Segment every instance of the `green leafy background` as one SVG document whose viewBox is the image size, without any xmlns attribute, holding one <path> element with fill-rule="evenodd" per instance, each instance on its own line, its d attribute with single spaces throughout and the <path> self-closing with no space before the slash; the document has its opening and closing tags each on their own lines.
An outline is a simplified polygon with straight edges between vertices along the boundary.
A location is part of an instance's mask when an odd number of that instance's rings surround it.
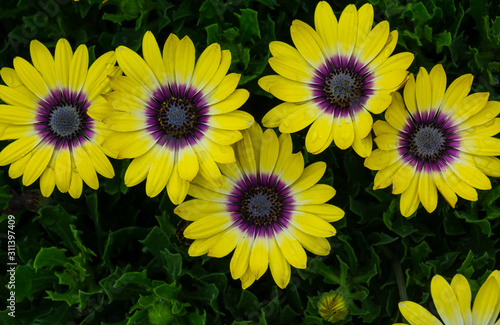
<svg viewBox="0 0 500 325">
<path fill-rule="evenodd" d="M 0 168 L 0 233 L 2 270 L 7 270 L 7 214 L 16 216 L 17 267 L 16 272 L 16 318 L 9 317 L 6 309 L 0 312 L 0 324 L 327 324 L 318 316 L 317 303 L 322 293 L 334 290 L 345 294 L 349 305 L 349 315 L 341 324 L 387 324 L 402 320 L 396 304 L 402 299 L 410 299 L 433 310 L 429 286 L 432 276 L 437 273 L 449 279 L 458 272 L 474 279 L 470 281 L 474 294 L 491 270 L 496 269 L 500 208 L 495 204 L 500 195 L 498 180 L 492 179 L 493 190 L 480 192 L 478 202 L 459 201 L 454 211 L 441 198 L 435 212 L 429 215 L 421 207 L 413 217 L 406 219 L 399 214 L 399 198 L 392 195 L 389 189 L 373 191 L 373 173 L 362 166 L 364 161 L 351 150 L 342 151 L 332 147 L 316 157 L 304 150 L 305 130 L 293 135 L 295 151 L 303 151 L 307 163 L 326 161 L 329 167 L 321 182 L 335 186 L 338 195 L 330 201 L 346 211 L 346 217 L 335 224 L 339 235 L 329 239 L 332 246 L 331 255 L 324 257 L 309 255 L 307 270 L 293 270 L 290 283 L 284 291 L 275 285 L 269 272 L 245 291 L 229 274 L 229 258 L 188 257 L 188 247 L 181 235 L 183 225 L 173 211 L 173 207 L 165 193 L 151 199 L 145 195 L 144 184 L 126 189 L 122 180 L 128 161 L 113 161 L 117 177 L 110 180 L 101 178 L 99 191 L 85 188 L 81 198 L 75 201 L 65 194 L 55 193 L 49 198 L 41 198 L 36 184 L 25 189 L 20 181 L 7 178 L 7 167 Z M 258 77 L 273 73 L 267 63 L 269 41 L 280 40 L 291 43 L 289 28 L 293 19 L 300 19 L 312 25 L 316 1 L 234 0 L 153 1 L 149 0 L 82 0 L 75 2 L 68 0 L 3 0 L 0 12 L 0 67 L 11 67 L 15 55 L 29 59 L 29 41 L 37 38 L 52 50 L 59 38 L 66 37 L 74 47 L 84 42 L 89 48 L 92 59 L 122 44 L 140 52 L 141 38 L 147 30 L 153 31 L 161 46 L 169 34 L 187 35 L 194 41 L 198 54 L 209 44 L 216 42 L 232 53 L 231 71 L 243 74 L 239 85 L 253 94 L 242 109 L 254 114 L 257 121 L 279 102 L 257 87 Z M 430 69 L 439 62 L 444 65 L 450 81 L 467 72 L 475 75 L 473 91 L 489 91 L 491 100 L 499 100 L 500 40 L 500 6 L 495 0 L 425 0 L 421 1 L 373 0 L 376 22 L 387 20 L 400 32 L 396 52 L 411 51 L 417 56 L 409 71 L 416 74 L 420 66 Z M 9 273 L 1 274 L 0 299 L 3 308 L 9 293 L 5 285 L 9 280 Z M 349 2 L 339 0 L 330 4 L 338 15 Z M 366 1 L 355 1 L 358 8 Z"/>
</svg>

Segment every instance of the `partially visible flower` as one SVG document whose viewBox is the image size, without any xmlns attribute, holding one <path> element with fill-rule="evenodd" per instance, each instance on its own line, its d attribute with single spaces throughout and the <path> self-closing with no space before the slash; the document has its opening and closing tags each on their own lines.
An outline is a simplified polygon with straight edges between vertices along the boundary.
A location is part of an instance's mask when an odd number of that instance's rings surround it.
<svg viewBox="0 0 500 325">
<path fill-rule="evenodd" d="M 107 103 L 100 95 L 110 91 L 111 87 L 108 76 L 122 74 L 116 65 L 114 52 L 108 52 L 100 57 L 89 67 L 89 55 L 86 45 L 80 45 L 74 53 L 67 40 L 61 39 L 57 42 L 54 58 L 44 45 L 37 40 L 31 41 L 30 48 L 33 65 L 18 56 L 14 60 L 14 69 L 2 68 L 0 74 L 6 86 L 0 84 L 0 99 L 7 104 L 0 106 L 0 140 L 17 139 L 0 152 L 0 166 L 10 164 L 9 175 L 13 179 L 22 176 L 23 185 L 28 186 L 40 178 L 40 188 L 43 196 L 50 196 L 56 186 L 62 194 L 67 192 L 74 198 L 80 197 L 84 182 L 93 189 L 97 189 L 99 185 L 97 173 L 109 178 L 114 177 L 114 170 L 100 145 L 109 131 L 103 124 L 90 118 L 87 112 L 94 107 L 108 107 Z"/>
<path fill-rule="evenodd" d="M 495 269 L 489 276 L 479 290 L 475 298 L 473 306 L 471 311 L 471 292 L 469 284 L 467 280 L 463 275 L 457 274 L 452 280 L 451 285 L 442 277 L 439 275 L 434 276 L 431 282 L 431 293 L 435 307 L 441 319 L 441 321 L 423 307 L 411 301 L 404 301 L 399 303 L 399 309 L 406 320 L 412 325 L 496 325 L 500 324 L 498 317 L 500 310 L 500 272 Z M 400 323 L 395 325 L 405 325 Z"/>
<path fill-rule="evenodd" d="M 336 234 L 336 229 L 329 223 L 341 219 L 345 213 L 339 208 L 327 203 L 335 194 L 335 190 L 329 185 L 317 184 L 326 170 L 326 163 L 317 162 L 305 168 L 301 152 L 292 155 L 292 143 L 290 134 L 281 134 L 279 138 L 272 129 L 264 131 L 256 124 L 243 133 L 243 139 L 234 145 L 237 162 L 219 165 L 223 173 L 221 186 L 216 186 L 199 176 L 189 188 L 189 194 L 195 198 L 180 205 L 173 211 L 182 218 L 193 222 L 184 230 L 184 237 L 194 239 L 189 249 L 189 254 L 196 257 L 205 254 L 214 257 L 223 257 L 234 251 L 229 268 L 233 279 L 241 279 L 242 287 L 246 288 L 263 275 L 269 267 L 276 284 L 281 288 L 285 288 L 289 283 L 291 272 L 291 266 L 302 269 L 306 268 L 307 257 L 304 248 L 317 255 L 327 255 L 330 251 L 330 244 L 326 238 Z"/>
<path fill-rule="evenodd" d="M 270 110 L 262 119 L 265 127 L 278 127 L 281 133 L 291 133 L 299 131 L 312 124 L 306 135 L 306 147 L 308 152 L 317 154 L 329 147 L 332 141 L 342 150 L 351 147 L 362 157 L 368 157 L 372 149 L 371 131 L 373 122 L 372 114 L 380 114 L 392 103 L 390 93 L 399 89 L 407 78 L 407 70 L 414 58 L 413 54 L 406 52 L 390 56 L 396 45 L 398 36 L 397 31 L 390 32 L 388 21 L 382 21 L 372 28 L 374 13 L 372 4 L 365 4 L 358 11 L 353 4 L 346 6 L 338 21 L 328 2 L 322 1 L 317 4 L 315 15 L 315 29 L 299 20 L 294 20 L 290 29 L 292 40 L 296 48 L 279 41 L 270 43 L 269 47 L 273 56 L 268 62 L 278 75 L 265 76 L 259 80 L 259 86 L 285 102 Z"/>
<path fill-rule="evenodd" d="M 233 73 L 226 75 L 231 62 L 231 53 L 227 50 L 221 51 L 219 44 L 212 44 L 202 53 L 195 65 L 195 50 L 193 42 L 187 36 L 180 40 L 173 33 L 167 38 L 161 54 L 157 41 L 150 31 L 144 35 L 142 46 L 143 58 L 129 48 L 121 46 L 116 49 L 117 62 L 127 76 L 113 77 L 111 82 L 115 91 L 105 97 L 115 110 L 107 111 L 91 111 L 93 117 L 102 121 L 116 132 L 107 138 L 102 146 L 118 152 L 118 158 L 134 158 L 126 170 L 124 182 L 128 186 L 134 186 L 146 179 L 146 194 L 151 197 L 158 195 L 165 187 L 172 203 L 179 204 L 184 200 L 190 183 L 198 172 L 213 184 L 218 185 L 222 183 L 221 173 L 216 164 L 234 162 L 234 152 L 230 145 L 242 138 L 240 130 L 247 128 L 255 121 L 250 114 L 237 110 L 249 97 L 248 91 L 236 88 L 241 76 Z"/>
<path fill-rule="evenodd" d="M 345 319 L 348 314 L 348 307 L 345 300 L 344 296 L 338 293 L 333 292 L 329 292 L 322 295 L 318 304 L 318 311 L 320 316 L 324 319 L 332 323 L 334 323 Z"/>
<path fill-rule="evenodd" d="M 394 194 L 401 194 L 400 205 L 401 214 L 408 217 L 415 212 L 421 202 L 425 209 L 430 213 L 435 210 L 438 200 L 438 190 L 453 208 L 457 201 L 457 195 L 471 201 L 476 201 L 478 196 L 475 188 L 486 190 L 491 189 L 491 183 L 487 176 L 500 176 L 500 160 L 494 156 L 500 155 L 500 139 L 492 137 L 500 132 L 500 118 L 496 118 L 500 111 L 500 102 L 488 101 L 489 93 L 477 93 L 469 95 L 473 77 L 469 74 L 458 77 L 446 90 L 446 75 L 442 65 L 436 65 L 429 73 L 421 67 L 416 79 L 411 75 L 404 89 L 404 103 L 402 96 L 398 93 L 393 94 L 394 99 L 385 114 L 386 121 L 378 121 L 374 124 L 375 140 L 378 147 L 365 161 L 365 166 L 373 170 L 378 170 L 374 180 L 374 189 L 385 188 L 392 184 Z"/>
</svg>

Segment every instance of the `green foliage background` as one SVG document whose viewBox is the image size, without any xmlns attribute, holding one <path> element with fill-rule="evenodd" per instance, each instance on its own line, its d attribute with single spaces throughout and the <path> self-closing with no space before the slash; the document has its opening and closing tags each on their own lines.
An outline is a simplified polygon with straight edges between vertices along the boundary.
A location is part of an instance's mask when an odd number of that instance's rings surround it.
<svg viewBox="0 0 500 325">
<path fill-rule="evenodd" d="M 362 166 L 364 161 L 351 150 L 341 151 L 333 147 L 316 156 L 305 153 L 304 131 L 293 135 L 295 151 L 303 151 L 307 162 L 326 161 L 329 167 L 321 182 L 333 185 L 338 194 L 330 201 L 346 211 L 346 218 L 334 224 L 339 234 L 331 239 L 332 251 L 328 257 L 309 256 L 307 270 L 293 270 L 290 285 L 283 291 L 275 285 L 269 272 L 244 292 L 229 273 L 229 257 L 221 259 L 188 257 L 188 246 L 176 236 L 179 221 L 166 194 L 152 199 L 145 195 L 144 184 L 126 189 L 122 180 L 128 161 L 113 161 L 117 176 L 111 180 L 101 178 L 98 192 L 86 188 L 78 201 L 56 192 L 48 199 L 40 198 L 37 184 L 25 189 L 20 181 L 7 178 L 7 166 L 0 169 L 0 210 L 1 270 L 7 270 L 6 234 L 8 213 L 16 216 L 17 269 L 16 274 L 16 319 L 9 317 L 6 310 L 0 312 L 0 324 L 323 324 L 316 307 L 321 293 L 337 290 L 348 297 L 350 314 L 341 324 L 387 324 L 402 320 L 397 307 L 399 300 L 408 298 L 433 310 L 428 288 L 432 277 L 436 273 L 450 279 L 457 271 L 474 279 L 471 283 L 474 292 L 497 263 L 500 208 L 496 204 L 500 191 L 498 180 L 492 179 L 493 190 L 480 192 L 478 202 L 459 201 L 454 211 L 440 198 L 438 208 L 430 215 L 420 208 L 416 216 L 406 219 L 399 214 L 399 198 L 392 195 L 389 189 L 373 191 L 373 173 Z M 153 32 L 162 46 L 170 32 L 191 37 L 199 53 L 210 43 L 217 42 L 231 51 L 233 59 L 230 71 L 242 74 L 240 86 L 253 93 L 243 109 L 252 113 L 260 123 L 263 114 L 280 102 L 258 88 L 257 78 L 273 73 L 267 63 L 269 42 L 277 39 L 291 44 L 289 28 L 293 19 L 300 19 L 312 25 L 316 1 L 282 0 L 197 0 L 189 1 L 135 0 L 82 0 L 75 2 L 68 0 L 2 0 L 0 15 L 0 66 L 11 67 L 15 55 L 29 59 L 29 40 L 38 39 L 52 50 L 60 37 L 67 38 L 74 47 L 85 42 L 91 51 L 91 59 L 123 44 L 140 52 L 141 37 L 148 30 Z M 420 66 L 430 69 L 437 63 L 443 64 L 450 81 L 463 74 L 474 73 L 473 91 L 491 91 L 490 99 L 499 100 L 500 42 L 500 6 L 496 0 L 425 0 L 419 1 L 373 0 L 376 22 L 387 20 L 400 32 L 396 52 L 411 51 L 417 56 L 409 71 L 416 74 Z M 339 0 L 330 3 L 338 15 L 349 2 Z M 0 290 L 1 309 L 8 296 L 8 289 L 2 284 Z M 5 272 L 0 278 L 7 284 L 9 274 Z M 354 1 L 358 8 L 366 1 Z"/>
</svg>

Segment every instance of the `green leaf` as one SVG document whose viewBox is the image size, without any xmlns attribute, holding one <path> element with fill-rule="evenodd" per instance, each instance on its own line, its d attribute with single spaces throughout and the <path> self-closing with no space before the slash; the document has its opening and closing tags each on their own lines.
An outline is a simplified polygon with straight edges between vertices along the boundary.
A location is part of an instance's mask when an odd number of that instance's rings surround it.
<svg viewBox="0 0 500 325">
<path fill-rule="evenodd" d="M 35 258 L 33 265 L 34 269 L 37 270 L 46 267 L 48 267 L 49 270 L 57 266 L 62 266 L 70 261 L 65 255 L 66 249 L 60 249 L 56 247 L 52 247 L 48 248 L 42 247 Z"/>
<path fill-rule="evenodd" d="M 444 46 L 449 47 L 451 44 L 452 39 L 451 34 L 450 32 L 446 31 L 443 32 L 438 34 L 434 36 L 434 38 L 436 45 L 436 51 L 437 53 L 441 53 Z"/>
<path fill-rule="evenodd" d="M 57 282 L 57 278 L 50 270 L 43 269 L 36 271 L 32 268 L 28 266 L 24 265 L 19 265 L 16 269 L 16 279 L 15 283 L 16 301 L 21 302 L 27 297 L 31 302 L 36 295 L 37 295 L 44 289 L 53 287 Z M 7 281 L 7 285 L 9 284 Z"/>
<path fill-rule="evenodd" d="M 239 27 L 240 31 L 240 41 L 243 45 L 248 42 L 254 42 L 253 37 L 255 36 L 260 38 L 260 32 L 258 18 L 258 13 L 251 9 L 240 9 L 241 15 L 235 13 L 235 14 L 239 21 L 240 25 Z"/>
<path fill-rule="evenodd" d="M 157 301 L 153 306 L 148 309 L 148 314 L 149 320 L 152 324 L 157 325 L 166 325 L 171 324 L 175 317 L 172 313 L 172 305 L 168 302 Z"/>
<path fill-rule="evenodd" d="M 143 270 L 142 272 L 129 272 L 125 273 L 119 277 L 116 281 L 114 285 L 116 287 L 124 287 L 137 286 L 142 287 L 148 290 L 152 288 L 152 284 L 150 279 L 147 276 L 147 270 Z"/>
<path fill-rule="evenodd" d="M 178 293 L 180 292 L 181 288 L 176 286 L 174 285 L 176 284 L 170 284 L 166 283 L 161 285 L 154 288 L 153 291 L 159 298 L 167 300 L 175 300 Z"/>
</svg>

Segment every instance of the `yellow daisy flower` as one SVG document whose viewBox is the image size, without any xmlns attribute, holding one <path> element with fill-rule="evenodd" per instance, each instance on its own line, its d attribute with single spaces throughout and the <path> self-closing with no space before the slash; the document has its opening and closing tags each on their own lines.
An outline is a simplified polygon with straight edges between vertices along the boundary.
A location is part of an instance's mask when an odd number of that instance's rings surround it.
<svg viewBox="0 0 500 325">
<path fill-rule="evenodd" d="M 158 195 L 165 187 L 172 202 L 178 204 L 184 200 L 190 183 L 199 172 L 214 184 L 221 184 L 222 176 L 216 164 L 234 162 L 234 152 L 230 145 L 242 138 L 240 130 L 247 128 L 255 121 L 250 114 L 237 110 L 249 97 L 248 91 L 236 88 L 240 78 L 239 74 L 226 74 L 230 66 L 231 56 L 228 50 L 221 51 L 219 44 L 212 44 L 201 54 L 196 64 L 194 43 L 187 36 L 180 40 L 172 33 L 165 42 L 162 55 L 155 38 L 150 31 L 144 35 L 142 46 L 144 60 L 133 51 L 122 45 L 116 49 L 117 62 L 127 76 L 113 77 L 111 83 L 115 91 L 106 97 L 114 110 L 110 112 L 99 111 L 92 117 L 101 120 L 116 132 L 105 140 L 103 146 L 119 153 L 117 158 L 135 158 L 128 167 L 124 181 L 127 186 L 134 186 L 146 179 L 146 194 L 151 197 Z"/>
<path fill-rule="evenodd" d="M 327 2 L 322 1 L 317 4 L 315 15 L 315 29 L 300 20 L 294 20 L 290 30 L 292 40 L 296 48 L 279 41 L 270 43 L 269 47 L 273 56 L 269 60 L 269 64 L 278 75 L 267 76 L 260 79 L 259 84 L 262 88 L 285 102 L 271 109 L 264 117 L 262 123 L 267 127 L 278 127 L 281 133 L 294 133 L 312 124 L 305 138 L 307 151 L 316 154 L 326 150 L 334 140 L 335 145 L 341 149 L 352 147 L 361 157 L 367 157 L 372 149 L 371 131 L 373 122 L 371 113 L 378 114 L 382 112 L 389 106 L 391 99 L 390 93 L 401 87 L 407 76 L 407 69 L 413 60 L 413 54 L 406 52 L 390 56 L 396 45 L 398 36 L 397 31 L 390 32 L 388 21 L 383 21 L 372 28 L 374 12 L 371 4 L 365 4 L 358 11 L 354 5 L 347 6 L 338 20 Z"/>
<path fill-rule="evenodd" d="M 500 113 L 500 102 L 488 101 L 489 93 L 477 93 L 469 95 L 473 78 L 470 74 L 459 77 L 446 90 L 446 75 L 442 65 L 436 65 L 429 74 L 425 69 L 421 68 L 416 78 L 410 77 L 404 89 L 404 103 L 402 96 L 398 93 L 393 94 L 393 100 L 385 115 L 386 121 L 376 121 L 373 127 L 376 135 L 375 141 L 378 147 L 365 161 L 365 166 L 373 170 L 378 170 L 374 180 L 374 189 L 384 188 L 393 183 L 393 194 L 401 194 L 400 207 L 402 215 L 409 216 L 415 212 L 420 202 L 429 213 L 436 209 L 438 198 L 438 190 L 453 208 L 456 204 L 458 196 L 471 201 L 476 201 L 478 196 L 475 188 L 486 190 L 492 187 L 487 175 L 500 177 L 500 160 L 494 156 L 500 155 L 500 139 L 493 138 L 500 130 L 500 119 L 495 117 Z"/>
<path fill-rule="evenodd" d="M 441 319 L 441 321 L 423 307 L 411 301 L 404 301 L 399 303 L 399 309 L 406 320 L 412 325 L 496 325 L 500 324 L 500 319 L 497 320 L 500 310 L 500 272 L 495 269 L 489 276 L 478 292 L 471 311 L 471 290 L 468 281 L 464 276 L 457 274 L 452 280 L 451 285 L 442 277 L 438 275 L 434 276 L 431 282 L 431 294 L 437 311 Z M 405 325 L 400 323 L 395 325 Z"/>
<path fill-rule="evenodd" d="M 344 212 L 338 207 L 325 203 L 335 195 L 335 190 L 330 186 L 317 183 L 326 171 L 326 163 L 317 162 L 305 168 L 301 152 L 292 155 L 292 142 L 289 134 L 283 134 L 278 138 L 273 130 L 269 129 L 263 132 L 260 126 L 255 125 L 243 133 L 243 139 L 235 144 L 236 162 L 220 165 L 223 176 L 222 186 L 214 186 L 203 178 L 199 178 L 189 187 L 189 194 L 197 199 L 184 202 L 173 211 L 182 218 L 192 222 L 184 231 L 184 237 L 194 240 L 189 249 L 190 256 L 199 256 L 207 253 L 213 257 L 224 257 L 234 250 L 230 265 L 230 269 L 233 279 L 241 279 L 242 287 L 246 288 L 263 275 L 269 266 L 274 280 L 280 288 L 285 288 L 290 280 L 291 265 L 297 268 L 306 268 L 307 257 L 303 247 L 316 255 L 327 255 L 330 251 L 330 245 L 326 238 L 335 235 L 336 229 L 329 223 L 343 218 Z"/>
<path fill-rule="evenodd" d="M 13 62 L 15 68 L 2 68 L 0 74 L 6 85 L 0 85 L 0 99 L 7 104 L 0 105 L 0 140 L 17 139 L 0 152 L 0 165 L 10 165 L 9 176 L 14 179 L 23 176 L 22 185 L 29 186 L 40 177 L 40 187 L 42 195 L 49 196 L 56 186 L 62 194 L 67 192 L 74 198 L 80 197 L 84 181 L 91 189 L 97 189 L 99 184 L 96 172 L 107 178 L 114 177 L 114 169 L 100 146 L 107 133 L 105 126 L 89 117 L 88 110 L 98 106 L 107 106 L 106 102 L 100 95 L 112 90 L 107 75 L 117 75 L 122 72 L 116 65 L 115 52 L 109 52 L 101 56 L 89 67 L 89 55 L 86 45 L 80 45 L 74 53 L 67 40 L 61 39 L 57 42 L 54 58 L 44 45 L 35 39 L 29 44 L 33 65 L 22 58 L 16 57 Z"/>
</svg>

